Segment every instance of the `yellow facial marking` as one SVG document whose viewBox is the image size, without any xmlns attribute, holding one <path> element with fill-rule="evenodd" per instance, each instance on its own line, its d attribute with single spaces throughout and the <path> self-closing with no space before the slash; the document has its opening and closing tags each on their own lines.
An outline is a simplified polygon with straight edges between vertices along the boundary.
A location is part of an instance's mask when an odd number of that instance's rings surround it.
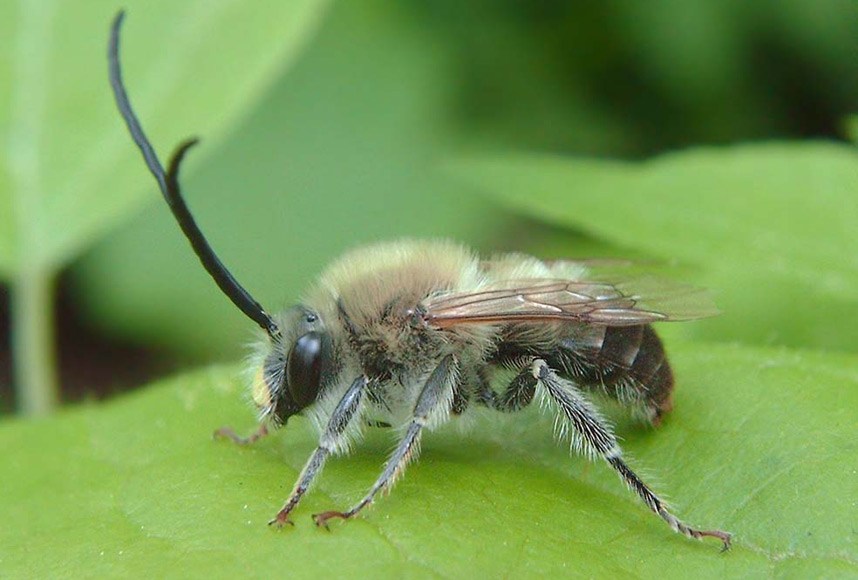
<svg viewBox="0 0 858 580">
<path fill-rule="evenodd" d="M 271 400 L 270 391 L 264 377 L 263 367 L 262 369 L 261 367 L 254 377 L 252 388 L 252 397 L 255 404 L 260 408 L 264 408 L 270 406 L 272 402 Z"/>
</svg>

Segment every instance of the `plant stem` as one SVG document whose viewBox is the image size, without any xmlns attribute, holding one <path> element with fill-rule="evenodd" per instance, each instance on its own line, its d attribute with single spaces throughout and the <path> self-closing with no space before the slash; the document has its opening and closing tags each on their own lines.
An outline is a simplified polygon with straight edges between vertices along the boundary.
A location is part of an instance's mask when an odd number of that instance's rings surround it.
<svg viewBox="0 0 858 580">
<path fill-rule="evenodd" d="M 56 407 L 58 400 L 58 383 L 56 365 L 54 290 L 56 281 L 49 269 L 23 268 L 14 278 L 11 287 L 12 342 L 14 381 L 16 388 L 18 410 L 25 415 L 46 415 Z"/>
<path fill-rule="evenodd" d="M 15 31 L 15 41 L 9 57 L 12 73 L 9 126 L 6 147 L 12 197 L 12 210 L 15 221 L 17 260 L 11 284 L 11 296 L 13 369 L 19 410 L 26 415 L 48 414 L 58 401 L 57 372 L 55 368 L 54 311 L 53 300 L 56 266 L 48 260 L 47 240 L 52 226 L 46 225 L 46 213 L 43 154 L 47 140 L 45 124 L 50 82 L 48 74 L 53 20 L 57 6 L 56 2 L 18 0 L 19 21 Z"/>
</svg>

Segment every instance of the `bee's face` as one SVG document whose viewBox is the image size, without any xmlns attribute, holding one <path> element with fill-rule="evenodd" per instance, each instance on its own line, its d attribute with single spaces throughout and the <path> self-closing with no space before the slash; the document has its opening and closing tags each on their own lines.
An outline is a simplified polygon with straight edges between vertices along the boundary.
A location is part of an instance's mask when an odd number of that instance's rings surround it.
<svg viewBox="0 0 858 580">
<path fill-rule="evenodd" d="M 331 338 L 317 315 L 303 306 L 297 306 L 285 312 L 279 324 L 282 333 L 279 338 L 270 340 L 267 354 L 253 381 L 252 397 L 264 417 L 272 420 L 277 424 L 285 424 L 289 417 L 300 412 L 315 402 L 332 373 L 333 365 Z"/>
</svg>

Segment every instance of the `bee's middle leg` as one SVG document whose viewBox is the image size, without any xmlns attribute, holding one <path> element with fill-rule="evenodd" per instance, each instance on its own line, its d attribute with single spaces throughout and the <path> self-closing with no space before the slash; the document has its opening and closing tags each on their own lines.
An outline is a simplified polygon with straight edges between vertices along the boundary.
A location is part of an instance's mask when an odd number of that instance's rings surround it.
<svg viewBox="0 0 858 580">
<path fill-rule="evenodd" d="M 533 400 L 538 381 L 531 371 L 532 360 L 527 362 L 522 370 L 511 381 L 503 393 L 498 394 L 493 390 L 487 377 L 481 376 L 479 389 L 476 396 L 478 402 L 491 409 L 503 412 L 511 412 L 518 411 L 528 406 Z"/>
<path fill-rule="evenodd" d="M 412 418 L 402 438 L 384 468 L 381 474 L 365 496 L 347 512 L 327 511 L 313 516 L 315 523 L 319 526 L 327 527 L 327 522 L 333 518 L 348 519 L 356 515 L 365 507 L 371 504 L 378 492 L 389 488 L 403 472 L 407 465 L 418 453 L 422 429 L 440 414 L 444 415 L 449 412 L 453 397 L 458 369 L 458 360 L 452 355 L 447 355 L 438 365 L 428 378 L 419 396 L 413 412 Z"/>
</svg>

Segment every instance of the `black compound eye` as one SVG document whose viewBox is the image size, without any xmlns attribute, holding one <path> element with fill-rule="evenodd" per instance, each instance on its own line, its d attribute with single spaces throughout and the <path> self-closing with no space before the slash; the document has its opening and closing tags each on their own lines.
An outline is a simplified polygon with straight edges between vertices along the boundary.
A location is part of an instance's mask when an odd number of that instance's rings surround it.
<svg viewBox="0 0 858 580">
<path fill-rule="evenodd" d="M 289 355 L 287 366 L 288 389 L 296 405 L 302 409 L 314 402 L 319 391 L 323 358 L 323 337 L 322 333 L 311 331 L 301 336 L 296 342 Z"/>
</svg>

